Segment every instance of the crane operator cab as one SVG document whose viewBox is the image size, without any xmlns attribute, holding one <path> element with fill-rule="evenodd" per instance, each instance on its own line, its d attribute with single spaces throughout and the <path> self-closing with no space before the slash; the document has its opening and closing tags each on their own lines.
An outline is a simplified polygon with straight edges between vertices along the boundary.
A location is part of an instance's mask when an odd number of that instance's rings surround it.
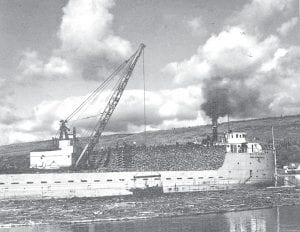
<svg viewBox="0 0 300 232">
<path fill-rule="evenodd" d="M 229 132 L 225 134 L 225 138 L 227 143 L 226 148 L 226 152 L 231 153 L 260 153 L 262 152 L 262 148 L 260 144 L 256 143 L 248 143 L 246 139 L 246 133 L 242 132 Z"/>
<path fill-rule="evenodd" d="M 76 140 L 76 130 L 77 129 L 73 128 L 73 133 L 69 133 L 70 129 L 66 126 L 67 120 L 61 120 L 60 122 L 59 135 L 59 139 L 53 139 L 54 148 L 50 149 L 42 150 L 35 150 L 30 152 L 30 168 L 41 169 L 53 169 L 68 168 L 72 166 L 74 161 L 74 157 Z"/>
<path fill-rule="evenodd" d="M 67 133 L 71 130 L 66 126 L 67 120 L 60 120 L 60 124 L 59 133 L 60 133 L 59 140 L 63 140 L 64 139 L 68 140 L 69 138 L 69 134 Z"/>
</svg>

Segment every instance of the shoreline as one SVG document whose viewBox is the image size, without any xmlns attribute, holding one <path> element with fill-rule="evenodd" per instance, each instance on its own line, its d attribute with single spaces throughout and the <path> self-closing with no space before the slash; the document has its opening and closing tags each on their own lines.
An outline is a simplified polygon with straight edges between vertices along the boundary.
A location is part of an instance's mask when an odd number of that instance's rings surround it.
<svg viewBox="0 0 300 232">
<path fill-rule="evenodd" d="M 270 208 L 284 206 L 300 205 L 300 192 L 296 189 L 271 189 L 263 188 L 250 187 L 234 190 L 168 194 L 157 196 L 137 198 L 133 196 L 105 198 L 86 198 L 45 200 L 25 201 L 12 201 L 0 202 L 0 228 L 8 228 L 26 226 L 32 226 L 58 224 L 66 225 L 129 221 L 138 220 L 145 220 L 155 218 L 186 217 L 213 214 L 222 214 L 230 212 L 265 209 Z"/>
</svg>

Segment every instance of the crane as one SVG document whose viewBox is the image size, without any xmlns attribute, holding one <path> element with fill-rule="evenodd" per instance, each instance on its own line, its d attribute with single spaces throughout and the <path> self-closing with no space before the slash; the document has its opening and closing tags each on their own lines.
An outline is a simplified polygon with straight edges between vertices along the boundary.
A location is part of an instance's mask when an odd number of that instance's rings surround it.
<svg viewBox="0 0 300 232">
<path fill-rule="evenodd" d="M 84 157 L 88 157 L 92 152 L 94 148 L 99 141 L 100 137 L 109 121 L 122 95 L 131 76 L 136 64 L 144 49 L 145 45 L 142 43 L 134 54 L 127 60 L 117 68 L 117 70 L 108 78 L 111 78 L 120 72 L 120 70 L 124 70 L 117 84 L 112 93 L 106 106 L 101 114 L 99 119 L 96 124 L 88 140 L 88 142 L 80 154 L 75 164 L 75 169 L 80 163 Z M 66 123 L 75 112 L 82 106 L 84 102 L 64 121 Z M 91 94 L 93 95 L 95 91 Z"/>
</svg>

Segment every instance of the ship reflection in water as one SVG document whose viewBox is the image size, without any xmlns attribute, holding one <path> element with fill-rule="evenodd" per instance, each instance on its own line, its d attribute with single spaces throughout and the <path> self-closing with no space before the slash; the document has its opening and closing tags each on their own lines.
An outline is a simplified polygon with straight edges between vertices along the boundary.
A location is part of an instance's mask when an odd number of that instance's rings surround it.
<svg viewBox="0 0 300 232">
<path fill-rule="evenodd" d="M 19 232 L 23 231 L 30 232 L 44 231 L 51 232 L 130 232 L 155 232 L 197 232 L 201 231 L 206 232 L 215 232 L 219 231 L 230 232 L 261 232 L 268 231 L 275 232 L 300 231 L 300 206 L 286 206 L 278 208 L 265 209 L 226 213 L 222 214 L 214 214 L 194 216 L 185 217 L 163 218 L 157 218 L 153 219 L 110 222 L 86 224 L 60 225 L 46 225 L 13 227 L 13 228 L 0 229 L 0 231 Z"/>
</svg>

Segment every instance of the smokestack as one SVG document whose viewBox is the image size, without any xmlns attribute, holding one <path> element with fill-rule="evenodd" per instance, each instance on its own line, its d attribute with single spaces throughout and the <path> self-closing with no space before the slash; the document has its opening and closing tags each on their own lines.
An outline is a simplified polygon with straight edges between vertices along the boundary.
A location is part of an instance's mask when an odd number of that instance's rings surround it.
<svg viewBox="0 0 300 232">
<path fill-rule="evenodd" d="M 217 117 L 213 117 L 212 120 L 212 141 L 214 145 L 218 140 L 218 119 Z"/>
</svg>

